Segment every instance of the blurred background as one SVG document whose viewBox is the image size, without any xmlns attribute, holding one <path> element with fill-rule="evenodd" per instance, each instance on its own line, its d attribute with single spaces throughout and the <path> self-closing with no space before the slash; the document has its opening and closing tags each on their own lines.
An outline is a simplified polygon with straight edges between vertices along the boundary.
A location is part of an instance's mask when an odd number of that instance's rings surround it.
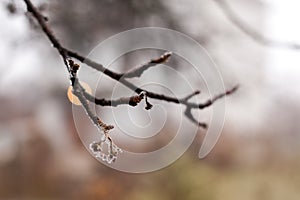
<svg viewBox="0 0 300 200">
<path fill-rule="evenodd" d="M 227 98 L 225 124 L 221 137 L 211 153 L 202 160 L 198 160 L 198 151 L 206 132 L 200 129 L 194 142 L 187 152 L 173 164 L 161 170 L 145 174 L 129 174 L 116 171 L 101 164 L 89 154 L 79 139 L 73 120 L 71 103 L 67 99 L 66 92 L 69 84 L 66 71 L 58 54 L 52 47 L 31 16 L 27 12 L 23 1 L 2 0 L 0 6 L 0 94 L 0 199 L 129 199 L 133 200 L 204 199 L 212 200 L 227 199 L 261 199 L 280 200 L 284 198 L 291 200 L 300 198 L 300 144 L 300 89 L 299 50 L 281 45 L 273 45 L 268 39 L 285 43 L 300 43 L 300 29 L 297 25 L 300 3 L 290 0 L 283 1 L 265 0 L 222 0 L 218 1 L 198 0 L 150 0 L 76 0 L 52 1 L 32 0 L 49 19 L 49 23 L 62 44 L 85 55 L 91 51 L 98 43 L 115 34 L 132 28 L 150 26 L 170 28 L 189 35 L 205 47 L 221 72 L 227 89 L 237 83 L 241 86 L 237 93 Z M 119 72 L 124 71 L 137 64 L 134 56 L 129 56 L 118 62 Z M 176 119 L 167 122 L 160 135 L 172 135 L 172 126 L 176 123 Z M 156 147 L 137 144 L 140 152 L 162 146 L 156 142 L 167 139 L 161 136 L 155 141 Z M 97 92 L 97 96 L 109 97 L 111 90 L 105 89 Z M 142 60 L 152 58 L 154 54 L 144 55 Z M 206 121 L 205 112 L 201 119 Z"/>
</svg>

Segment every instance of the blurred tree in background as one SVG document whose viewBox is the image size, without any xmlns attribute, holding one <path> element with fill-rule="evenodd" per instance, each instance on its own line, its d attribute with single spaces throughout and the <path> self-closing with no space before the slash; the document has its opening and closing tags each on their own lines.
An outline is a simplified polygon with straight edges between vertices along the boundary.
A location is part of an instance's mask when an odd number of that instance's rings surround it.
<svg viewBox="0 0 300 200">
<path fill-rule="evenodd" d="M 155 26 L 166 27 L 174 29 L 178 29 L 178 25 L 175 18 L 163 1 L 157 0 L 150 1 L 142 0 L 132 0 L 126 1 L 110 0 L 96 1 L 98 0 L 77 1 L 68 0 L 66 1 L 61 1 L 55 0 L 48 4 L 49 14 L 49 18 L 51 18 L 51 23 L 61 34 L 62 41 L 72 49 L 85 50 L 92 47 L 101 40 L 119 32 L 134 28 L 148 26 Z"/>
</svg>

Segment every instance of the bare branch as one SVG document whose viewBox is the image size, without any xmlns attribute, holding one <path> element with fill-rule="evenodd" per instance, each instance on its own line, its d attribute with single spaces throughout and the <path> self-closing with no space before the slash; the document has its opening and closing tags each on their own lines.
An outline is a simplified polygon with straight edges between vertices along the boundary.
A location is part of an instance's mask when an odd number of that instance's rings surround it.
<svg viewBox="0 0 300 200">
<path fill-rule="evenodd" d="M 219 99 L 220 99 L 235 92 L 239 87 L 239 85 L 237 85 L 235 86 L 229 90 L 228 90 L 223 93 L 217 95 L 211 99 L 207 100 L 205 103 L 199 104 L 198 108 L 201 109 L 205 108 L 211 105 L 216 101 Z"/>
<path fill-rule="evenodd" d="M 192 103 L 184 100 L 162 94 L 159 94 L 142 89 L 131 83 L 125 79 L 122 78 L 122 74 L 117 73 L 106 68 L 102 65 L 95 62 L 75 52 L 65 48 L 60 44 L 58 40 L 53 34 L 53 33 L 47 25 L 43 17 L 39 12 L 32 4 L 29 0 L 24 0 L 27 6 L 28 11 L 32 13 L 39 23 L 42 29 L 49 39 L 53 45 L 58 51 L 62 57 L 67 67 L 68 65 L 65 60 L 66 60 L 67 56 L 75 58 L 93 68 L 103 73 L 113 79 L 121 83 L 130 89 L 138 94 L 144 91 L 147 95 L 147 97 L 159 100 L 176 103 L 177 104 L 183 104 L 192 108 L 198 108 L 203 109 L 215 102 L 210 100 L 203 104 Z M 156 60 L 158 62 L 166 61 L 165 60 L 171 55 L 167 54 L 163 56 Z M 217 95 L 222 96 L 223 94 Z"/>
<path fill-rule="evenodd" d="M 83 107 L 86 113 L 93 123 L 103 135 L 103 138 L 98 142 L 94 142 L 90 144 L 90 148 L 96 156 L 107 162 L 113 162 L 116 158 L 117 154 L 122 151 L 113 142 L 109 134 L 109 132 L 114 126 L 105 124 L 96 114 L 90 107 L 89 102 L 92 102 L 98 105 L 105 106 L 117 106 L 123 104 L 127 104 L 131 106 L 136 106 L 145 97 L 146 106 L 145 109 L 151 109 L 153 105 L 148 102 L 148 97 L 154 99 L 185 105 L 186 107 L 185 115 L 192 121 L 199 126 L 205 128 L 208 126 L 204 123 L 197 122 L 190 111 L 193 109 L 203 109 L 209 106 L 219 99 L 236 91 L 237 87 L 235 87 L 223 93 L 218 95 L 202 104 L 188 102 L 189 99 L 201 92 L 197 91 L 181 99 L 174 97 L 148 91 L 138 87 L 124 78 L 140 77 L 144 71 L 156 65 L 164 62 L 172 55 L 169 51 L 160 57 L 152 60 L 138 68 L 124 74 L 117 73 L 106 68 L 102 65 L 91 60 L 81 55 L 62 46 L 46 23 L 44 16 L 40 13 L 36 7 L 34 7 L 30 0 L 24 0 L 27 6 L 28 12 L 32 13 L 32 14 L 54 47 L 59 53 L 68 71 L 73 93 L 77 96 Z M 121 83 L 139 95 L 129 97 L 125 97 L 115 100 L 98 99 L 87 93 L 80 84 L 77 75 L 80 66 L 71 59 L 69 58 L 74 58 L 82 62 L 115 80 Z M 102 150 L 102 145 L 106 143 L 109 147 L 108 154 L 105 154 Z"/>
<path fill-rule="evenodd" d="M 166 52 L 158 58 L 150 60 L 150 61 L 128 72 L 123 74 L 122 77 L 123 78 L 129 78 L 140 77 L 143 73 L 145 71 L 151 67 L 155 66 L 162 63 L 166 62 L 168 59 L 172 54 L 172 52 Z"/>
<path fill-rule="evenodd" d="M 229 20 L 246 35 L 255 41 L 263 45 L 272 47 L 285 48 L 295 50 L 299 50 L 300 48 L 300 44 L 298 44 L 290 42 L 278 41 L 267 37 L 256 31 L 240 19 L 240 18 L 226 2 L 226 0 L 214 0 L 221 9 L 228 19 Z"/>
<path fill-rule="evenodd" d="M 130 89 L 138 94 L 139 94 L 144 91 L 146 92 L 147 96 L 147 97 L 155 99 L 178 104 L 183 104 L 192 108 L 199 108 L 204 109 L 206 104 L 200 104 L 188 102 L 182 99 L 179 99 L 175 97 L 168 96 L 163 94 L 159 94 L 149 91 L 143 89 L 138 87 L 125 79 L 122 78 L 122 74 L 119 74 L 110 70 L 99 64 L 89 59 L 82 56 L 76 52 L 70 51 L 72 50 L 65 49 L 66 52 L 68 56 L 75 58 L 93 68 L 103 73 L 113 79 L 121 83 Z"/>
</svg>

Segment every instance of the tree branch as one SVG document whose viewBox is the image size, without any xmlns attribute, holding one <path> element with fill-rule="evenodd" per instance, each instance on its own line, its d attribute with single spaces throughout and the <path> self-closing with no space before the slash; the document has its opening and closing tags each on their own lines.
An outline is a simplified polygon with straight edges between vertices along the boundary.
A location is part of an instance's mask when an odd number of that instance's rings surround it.
<svg viewBox="0 0 300 200">
<path fill-rule="evenodd" d="M 140 67 L 126 73 L 122 74 L 109 70 L 102 65 L 91 60 L 81 55 L 62 46 L 58 39 L 54 35 L 52 31 L 48 26 L 44 17 L 32 3 L 30 0 L 24 0 L 27 6 L 27 10 L 31 13 L 38 22 L 43 31 L 62 58 L 65 65 L 68 71 L 71 83 L 73 94 L 77 96 L 87 114 L 93 123 L 103 135 L 102 139 L 98 142 L 91 143 L 90 148 L 96 156 L 109 163 L 113 162 L 116 158 L 117 154 L 122 151 L 113 142 L 108 132 L 114 127 L 112 125 L 108 125 L 101 121 L 99 117 L 97 117 L 96 113 L 92 111 L 89 105 L 89 101 L 98 105 L 105 106 L 116 106 L 124 104 L 127 104 L 131 106 L 135 106 L 143 99 L 145 99 L 146 105 L 145 109 L 151 109 L 153 105 L 148 102 L 148 97 L 153 99 L 185 105 L 186 107 L 185 115 L 192 121 L 201 127 L 206 128 L 208 125 L 196 121 L 191 113 L 191 109 L 203 109 L 213 104 L 217 100 L 236 91 L 237 86 L 225 92 L 218 95 L 211 99 L 199 104 L 187 101 L 194 96 L 201 92 L 197 91 L 181 99 L 174 97 L 156 93 L 142 89 L 131 83 L 126 78 L 140 77 L 144 71 L 158 64 L 165 62 L 172 54 L 168 52 L 156 59 L 153 59 Z M 74 58 L 96 70 L 123 84 L 125 86 L 139 95 L 129 97 L 125 97 L 115 100 L 98 99 L 86 92 L 79 82 L 77 75 L 80 66 L 71 59 L 69 58 Z M 108 155 L 102 151 L 102 144 L 108 144 Z"/>
<path fill-rule="evenodd" d="M 125 86 L 138 94 L 139 94 L 144 91 L 147 93 L 147 97 L 155 99 L 178 104 L 183 104 L 192 108 L 198 108 L 203 109 L 206 107 L 207 103 L 203 104 L 198 104 L 184 101 L 183 99 L 178 99 L 175 97 L 173 97 L 162 94 L 153 93 L 153 92 L 142 89 L 136 86 L 125 79 L 122 78 L 122 74 L 117 73 L 110 70 L 106 68 L 102 65 L 82 56 L 76 52 L 72 51 L 68 49 L 65 49 L 66 52 L 68 56 L 75 58 L 81 62 L 86 64 L 92 68 L 98 70 L 98 71 L 103 73 L 113 79 L 121 83 Z M 237 86 L 232 87 L 236 89 Z M 219 94 L 223 96 L 225 95 L 223 94 Z"/>
<path fill-rule="evenodd" d="M 183 104 L 192 108 L 196 108 L 203 109 L 211 105 L 214 101 L 208 100 L 207 102 L 200 104 L 188 102 L 184 100 L 162 94 L 159 94 L 142 89 L 136 86 L 125 79 L 122 78 L 122 74 L 117 73 L 106 68 L 102 65 L 91 60 L 81 55 L 76 52 L 70 50 L 63 47 L 54 36 L 52 32 L 48 27 L 43 17 L 39 12 L 32 4 L 29 0 L 24 0 L 27 5 L 28 11 L 32 12 L 34 16 L 38 21 L 43 30 L 53 45 L 59 52 L 63 57 L 63 58 L 67 56 L 72 57 L 87 65 L 96 70 L 103 73 L 113 79 L 121 83 L 130 89 L 138 94 L 146 91 L 147 97 L 168 102 L 179 104 Z M 222 97 L 228 93 L 227 90 L 225 93 L 217 95 Z M 236 86 L 228 91 L 234 90 L 238 87 Z"/>
</svg>

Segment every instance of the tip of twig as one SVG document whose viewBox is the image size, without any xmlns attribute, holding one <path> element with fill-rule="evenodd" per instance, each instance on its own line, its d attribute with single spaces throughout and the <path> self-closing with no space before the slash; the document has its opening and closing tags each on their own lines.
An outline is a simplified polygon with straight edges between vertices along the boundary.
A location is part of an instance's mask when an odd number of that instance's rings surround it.
<svg viewBox="0 0 300 200">
<path fill-rule="evenodd" d="M 163 58 L 163 62 L 167 62 L 169 58 L 170 56 L 171 58 L 172 52 L 165 52 L 161 57 Z"/>
<path fill-rule="evenodd" d="M 202 92 L 199 90 L 197 90 L 192 93 L 188 95 L 184 98 L 183 97 L 183 101 L 187 101 L 193 97 L 200 94 Z"/>
<path fill-rule="evenodd" d="M 166 52 L 162 55 L 165 57 L 169 58 L 173 53 L 170 51 L 168 52 Z"/>
<path fill-rule="evenodd" d="M 241 86 L 237 85 L 235 86 L 231 89 L 227 91 L 226 90 L 226 95 L 229 95 L 233 93 L 237 90 L 239 90 L 237 89 Z"/>
<path fill-rule="evenodd" d="M 166 52 L 157 59 L 152 60 L 151 62 L 154 63 L 160 63 L 167 62 L 168 58 L 172 55 L 172 52 Z"/>
<path fill-rule="evenodd" d="M 194 95 L 197 95 L 201 93 L 201 91 L 200 90 L 196 90 L 194 93 Z"/>
<path fill-rule="evenodd" d="M 208 127 L 209 126 L 205 123 L 200 122 L 199 121 L 198 126 L 206 130 Z"/>
</svg>

